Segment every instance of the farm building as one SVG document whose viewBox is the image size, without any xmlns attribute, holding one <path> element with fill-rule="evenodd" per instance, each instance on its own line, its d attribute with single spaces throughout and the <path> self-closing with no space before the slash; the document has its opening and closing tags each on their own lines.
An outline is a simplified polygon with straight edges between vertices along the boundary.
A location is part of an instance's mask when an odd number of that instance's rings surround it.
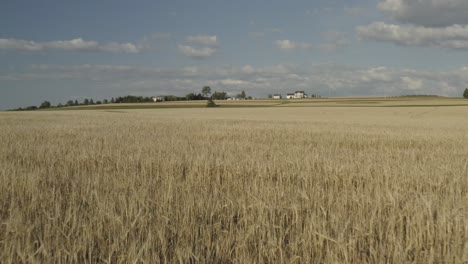
<svg viewBox="0 0 468 264">
<path fill-rule="evenodd" d="M 308 97 L 307 94 L 304 93 L 304 91 L 297 91 L 294 93 L 288 93 L 286 97 L 288 99 L 297 99 L 306 98 Z"/>
<path fill-rule="evenodd" d="M 156 97 L 152 97 L 152 100 L 155 102 L 163 102 L 164 101 L 164 97 L 158 96 L 154 96 Z"/>
<path fill-rule="evenodd" d="M 281 94 L 274 94 L 273 97 L 273 99 L 282 99 L 282 98 Z"/>
<path fill-rule="evenodd" d="M 305 98 L 305 94 L 304 91 L 296 91 L 294 95 L 294 98 L 299 98 L 297 99 L 301 98 Z"/>
</svg>

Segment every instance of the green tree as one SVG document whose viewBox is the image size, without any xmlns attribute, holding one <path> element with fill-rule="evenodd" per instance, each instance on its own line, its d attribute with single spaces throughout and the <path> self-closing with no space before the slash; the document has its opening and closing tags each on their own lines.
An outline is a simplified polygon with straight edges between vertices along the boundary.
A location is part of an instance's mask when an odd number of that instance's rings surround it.
<svg viewBox="0 0 468 264">
<path fill-rule="evenodd" d="M 27 109 L 25 110 L 36 110 L 37 108 L 37 106 L 29 106 L 25 108 Z"/>
<path fill-rule="evenodd" d="M 103 102 L 103 104 L 108 104 L 109 103 L 107 99 L 104 99 Z"/>
<path fill-rule="evenodd" d="M 86 98 L 85 100 L 84 98 L 83 105 L 88 105 L 89 104 L 89 100 Z"/>
<path fill-rule="evenodd" d="M 226 92 L 214 92 L 212 96 L 212 99 L 215 100 L 225 100 L 227 96 Z"/>
<path fill-rule="evenodd" d="M 202 95 L 203 93 L 204 97 L 208 97 L 209 94 L 211 94 L 211 88 L 208 86 L 204 86 L 202 89 Z"/>
<path fill-rule="evenodd" d="M 467 87 L 464 91 L 463 96 L 464 98 L 468 99 L 468 89 Z"/>
<path fill-rule="evenodd" d="M 78 100 L 75 100 L 74 103 L 75 106 L 79 105 Z"/>
<path fill-rule="evenodd" d="M 73 106 L 74 104 L 73 100 L 68 100 L 66 104 L 66 106 Z"/>
<path fill-rule="evenodd" d="M 193 100 L 195 98 L 195 94 L 194 93 L 190 93 L 186 95 L 186 99 L 189 100 Z"/>
<path fill-rule="evenodd" d="M 51 103 L 49 101 L 45 101 L 43 102 L 42 102 L 39 108 L 50 108 L 51 107 Z"/>
<path fill-rule="evenodd" d="M 246 98 L 246 94 L 243 90 L 240 95 L 240 98 L 245 99 Z"/>
<path fill-rule="evenodd" d="M 239 95 L 238 93 L 236 97 L 240 99 L 246 99 L 246 94 L 243 90 Z"/>
</svg>

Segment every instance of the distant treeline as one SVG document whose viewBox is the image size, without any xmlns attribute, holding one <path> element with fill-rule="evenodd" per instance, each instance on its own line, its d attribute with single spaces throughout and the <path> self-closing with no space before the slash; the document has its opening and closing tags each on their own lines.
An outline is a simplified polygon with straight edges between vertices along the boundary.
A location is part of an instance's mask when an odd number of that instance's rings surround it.
<svg viewBox="0 0 468 264">
<path fill-rule="evenodd" d="M 65 103 L 64 104 L 60 103 L 54 106 L 47 100 L 41 103 L 39 107 L 35 106 L 30 106 L 23 108 L 12 109 L 12 111 L 27 111 L 39 109 L 56 108 L 78 106 L 89 105 L 93 105 L 123 103 L 147 103 L 151 102 L 174 101 L 208 100 L 212 101 L 213 100 L 225 100 L 229 98 L 226 92 L 216 92 L 212 93 L 210 86 L 204 86 L 201 91 L 202 92 L 197 94 L 193 93 L 190 93 L 185 96 L 177 96 L 171 95 L 152 97 L 135 96 L 129 95 L 122 97 L 113 97 L 109 100 L 107 99 L 95 101 L 91 98 L 89 99 L 85 99 L 80 103 L 76 100 L 70 100 Z M 235 98 L 242 100 L 248 99 L 252 99 L 252 96 L 247 96 L 243 90 L 241 93 L 236 95 Z"/>
<path fill-rule="evenodd" d="M 154 102 L 153 97 L 136 96 L 128 95 L 121 97 L 113 97 L 110 99 L 96 100 L 96 101 L 92 98 L 86 98 L 80 102 L 77 100 L 70 100 L 64 103 L 59 103 L 55 106 L 51 104 L 51 102 L 47 100 L 42 102 L 39 106 L 34 106 L 21 107 L 11 110 L 14 111 L 28 111 L 40 109 L 55 108 L 70 107 L 75 106 L 98 105 L 104 104 L 125 103 L 145 103 Z M 161 101 L 173 101 L 196 100 L 205 100 L 205 98 L 199 94 L 192 96 L 191 95 L 189 99 L 187 96 L 183 97 L 171 95 L 164 96 L 160 96 Z"/>
<path fill-rule="evenodd" d="M 128 103 L 147 103 L 151 102 L 174 101 L 181 101 L 204 100 L 210 99 L 215 100 L 224 100 L 228 98 L 227 93 L 225 92 L 218 92 L 216 91 L 210 95 L 198 93 L 199 94 L 190 93 L 185 96 L 177 96 L 173 95 L 157 96 L 155 101 L 153 97 L 135 96 L 129 95 L 121 97 L 113 97 L 110 99 L 96 100 L 96 101 L 92 98 L 87 98 L 80 102 L 77 100 L 70 100 L 64 103 L 58 103 L 56 106 L 52 105 L 50 101 L 44 101 L 38 106 L 34 106 L 20 107 L 15 109 L 11 109 L 11 111 L 28 111 L 40 109 L 55 108 L 70 107 L 75 106 L 98 105 L 105 104 Z M 247 96 L 243 90 L 242 93 L 236 96 L 237 98 L 244 99 L 253 99 L 249 96 Z"/>
</svg>

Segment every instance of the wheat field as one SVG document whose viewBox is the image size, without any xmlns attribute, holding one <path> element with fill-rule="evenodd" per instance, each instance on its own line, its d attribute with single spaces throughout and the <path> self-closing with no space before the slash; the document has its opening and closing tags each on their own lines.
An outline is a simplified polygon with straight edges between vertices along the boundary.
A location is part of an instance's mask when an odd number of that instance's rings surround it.
<svg viewBox="0 0 468 264">
<path fill-rule="evenodd" d="M 450 107 L 335 107 L 219 108 L 132 110 L 118 111 L 62 111 L 8 112 L 0 113 L 0 263 L 345 263 L 468 263 L 468 107 Z"/>
</svg>

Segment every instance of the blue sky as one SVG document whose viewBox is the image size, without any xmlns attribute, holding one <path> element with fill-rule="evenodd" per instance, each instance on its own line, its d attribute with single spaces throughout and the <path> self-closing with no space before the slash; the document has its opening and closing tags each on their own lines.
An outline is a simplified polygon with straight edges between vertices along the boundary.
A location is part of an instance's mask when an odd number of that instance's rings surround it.
<svg viewBox="0 0 468 264">
<path fill-rule="evenodd" d="M 130 1 L 116 0 L 44 1 L 5 0 L 0 5 L 0 110 L 38 104 L 47 99 L 54 104 L 71 100 L 88 98 L 101 99 L 131 94 L 148 96 L 169 94 L 182 95 L 199 91 L 208 84 L 213 90 L 236 94 L 243 90 L 254 97 L 264 97 L 272 93 L 285 93 L 300 90 L 325 96 L 363 96 L 417 94 L 436 94 L 450 96 L 460 96 L 468 82 L 468 0 L 424 0 L 280 1 L 223 1 L 219 0 L 189 1 Z"/>
</svg>

